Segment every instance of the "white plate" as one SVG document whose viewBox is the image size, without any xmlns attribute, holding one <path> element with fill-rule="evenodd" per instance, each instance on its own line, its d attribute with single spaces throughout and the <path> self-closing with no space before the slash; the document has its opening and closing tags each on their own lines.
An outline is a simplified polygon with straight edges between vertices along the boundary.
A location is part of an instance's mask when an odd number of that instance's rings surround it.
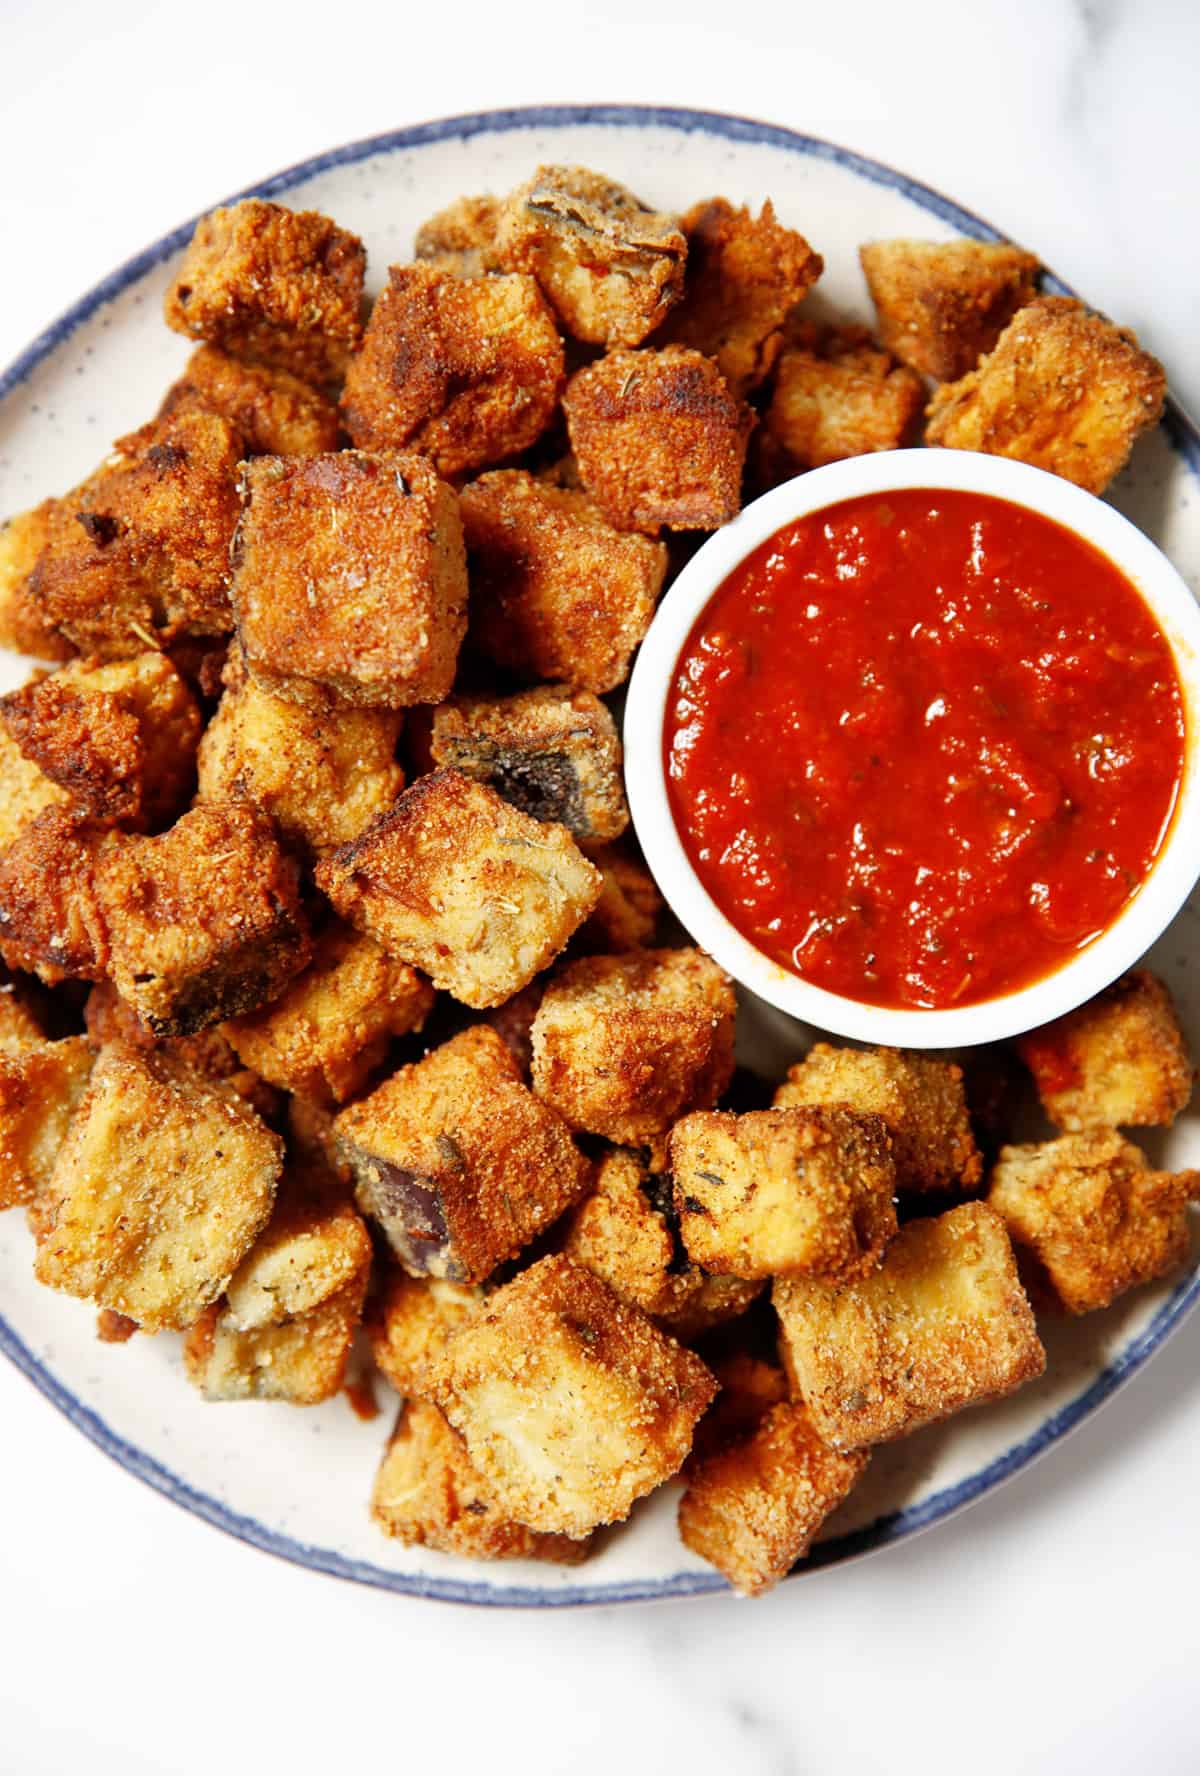
<svg viewBox="0 0 1200 1776">
<path fill-rule="evenodd" d="M 0 1217 L 0 1347 L 86 1435 L 145 1481 L 215 1525 L 263 1549 L 320 1570 L 403 1592 L 485 1604 L 559 1605 L 630 1600 L 720 1590 L 724 1583 L 676 1540 L 674 1487 L 645 1503 L 583 1569 L 566 1571 L 525 1562 L 487 1567 L 389 1543 L 370 1525 L 366 1501 L 394 1402 L 372 1424 L 359 1422 L 342 1399 L 307 1411 L 266 1403 L 224 1408 L 204 1404 L 182 1377 L 177 1338 L 135 1338 L 121 1349 L 96 1342 L 94 1309 L 34 1285 L 23 1215 Z M 718 191 L 736 202 L 773 199 L 784 223 L 800 227 L 827 259 L 818 305 L 871 319 L 855 251 L 863 238 L 898 235 L 993 237 L 987 225 L 938 194 L 875 162 L 786 130 L 723 116 L 633 107 L 568 107 L 454 118 L 335 150 L 252 189 L 326 211 L 367 240 L 374 288 L 390 261 L 408 258 L 415 225 L 459 193 L 509 188 L 541 161 L 579 161 L 613 173 L 658 206 L 677 209 Z M 1074 1324 L 1044 1327 L 1050 1360 L 1047 1376 L 998 1407 L 980 1410 L 877 1453 L 865 1483 L 830 1524 L 808 1567 L 848 1559 L 912 1534 L 967 1504 L 1026 1464 L 1098 1407 L 1161 1344 L 1200 1295 L 1195 1269 Z M 0 514 L 21 509 L 82 479 L 116 437 L 147 419 L 190 348 L 162 324 L 159 309 L 190 223 L 122 268 L 49 329 L 0 380 Z M 1174 409 L 1112 493 L 1115 502 L 1169 552 L 1195 592 L 1200 582 L 1200 438 Z M 1200 1038 L 1200 988 L 1189 959 L 1200 910 L 1193 901 L 1152 956 L 1175 992 L 1194 1041 Z M 766 1010 L 747 1018 L 744 1039 L 780 1071 L 804 1048 L 809 1033 Z M 1172 1165 L 1200 1165 L 1200 1119 L 1189 1113 L 1152 1149 Z M 0 689 L 21 681 L 25 664 L 0 655 Z"/>
</svg>

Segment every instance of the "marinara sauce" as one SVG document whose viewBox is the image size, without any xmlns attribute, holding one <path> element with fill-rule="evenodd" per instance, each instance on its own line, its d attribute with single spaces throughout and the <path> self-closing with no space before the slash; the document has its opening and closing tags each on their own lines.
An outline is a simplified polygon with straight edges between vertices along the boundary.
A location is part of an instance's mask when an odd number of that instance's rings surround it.
<svg viewBox="0 0 1200 1776">
<path fill-rule="evenodd" d="M 746 938 L 781 965 L 827 990 L 882 1006 L 941 1008 L 990 998 L 1047 975 L 1107 928 L 1145 879 L 1168 830 L 1184 767 L 1184 703 L 1168 642 L 1135 587 L 1106 557 L 1054 521 L 1003 500 L 961 491 L 907 490 L 846 500 L 781 529 L 727 578 L 697 621 L 676 667 L 664 737 L 670 804 L 688 856 L 710 895 Z"/>
</svg>

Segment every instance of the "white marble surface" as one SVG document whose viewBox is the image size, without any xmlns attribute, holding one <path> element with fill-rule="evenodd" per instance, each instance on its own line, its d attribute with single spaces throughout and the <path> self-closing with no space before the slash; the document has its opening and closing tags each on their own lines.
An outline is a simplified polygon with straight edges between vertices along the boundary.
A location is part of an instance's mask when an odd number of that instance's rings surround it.
<svg viewBox="0 0 1200 1776">
<path fill-rule="evenodd" d="M 1197 1763 L 1194 1497 L 1200 1484 L 1200 1319 L 1195 1320 L 1108 1409 L 1037 1467 L 954 1523 L 856 1567 L 836 1569 L 751 1606 L 722 1600 L 575 1615 L 493 1616 L 358 1591 L 269 1561 L 188 1518 L 108 1464 L 10 1370 L 0 1369 L 6 1532 L 0 1539 L 0 1769 L 22 1776 L 85 1765 L 98 1776 L 250 1770 L 265 1759 L 288 1773 L 378 1767 L 545 1772 L 864 1773 L 1195 1771 Z M 856 146 L 942 187 L 1026 243 L 1162 355 L 1183 400 L 1200 411 L 1200 364 L 1191 342 L 1200 253 L 1194 222 L 1200 18 L 1191 0 L 922 0 L 912 6 L 692 3 L 686 10 L 598 0 L 577 14 L 547 6 L 288 8 L 219 1 L 204 8 L 0 3 L 0 156 L 6 275 L 0 288 L 0 363 L 111 265 L 224 192 L 331 143 L 447 112 L 550 99 L 624 99 L 688 104 L 760 115 Z"/>
</svg>

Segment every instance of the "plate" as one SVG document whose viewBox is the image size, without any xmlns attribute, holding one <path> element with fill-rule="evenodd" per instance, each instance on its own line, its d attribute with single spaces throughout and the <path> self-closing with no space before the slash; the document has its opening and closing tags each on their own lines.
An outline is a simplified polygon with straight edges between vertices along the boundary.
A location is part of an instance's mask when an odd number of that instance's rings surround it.
<svg viewBox="0 0 1200 1776">
<path fill-rule="evenodd" d="M 673 1487 L 644 1502 L 583 1568 L 565 1571 L 524 1562 L 489 1567 L 391 1543 L 371 1525 L 366 1504 L 394 1401 L 375 1422 L 359 1422 L 343 1399 L 305 1410 L 274 1404 L 207 1406 L 183 1378 L 177 1337 L 136 1338 L 122 1348 L 96 1342 L 94 1309 L 35 1285 L 23 1215 L 0 1217 L 0 1348 L 82 1432 L 135 1475 L 190 1511 L 256 1547 L 320 1571 L 404 1593 L 477 1604 L 547 1606 L 619 1602 L 721 1591 L 725 1581 L 679 1544 Z M 456 117 L 345 146 L 275 176 L 247 191 L 326 211 L 367 240 L 374 289 L 390 262 L 408 258 L 415 225 L 460 193 L 510 188 L 542 161 L 584 162 L 617 176 L 658 207 L 680 209 L 714 192 L 756 204 L 770 195 L 784 223 L 799 227 L 825 256 L 827 271 L 811 303 L 871 319 L 855 249 L 870 236 L 996 237 L 991 227 L 930 188 L 830 143 L 738 117 L 639 107 L 554 107 Z M 1200 1298 L 1200 1280 L 1194 1267 L 1078 1323 L 1046 1327 L 1048 1374 L 1012 1398 L 878 1451 L 864 1483 L 831 1522 L 801 1573 L 877 1550 L 937 1522 L 1000 1484 L 1077 1425 L 1145 1362 Z M 161 299 L 193 225 L 189 222 L 114 273 L 44 333 L 0 380 L 0 513 L 19 510 L 82 479 L 114 439 L 149 418 L 191 348 L 161 323 Z M 1165 548 L 1195 591 L 1200 582 L 1200 438 L 1175 407 L 1112 492 L 1113 501 Z M 1199 936 L 1200 902 L 1191 902 L 1151 957 L 1174 991 L 1194 1043 L 1200 1038 L 1200 982 L 1188 958 Z M 748 1006 L 741 1041 L 779 1072 L 805 1047 L 809 1033 L 763 1007 Z M 1190 1112 L 1150 1150 L 1172 1166 L 1200 1165 L 1200 1117 Z M 26 663 L 0 655 L 0 690 L 22 681 Z"/>
</svg>

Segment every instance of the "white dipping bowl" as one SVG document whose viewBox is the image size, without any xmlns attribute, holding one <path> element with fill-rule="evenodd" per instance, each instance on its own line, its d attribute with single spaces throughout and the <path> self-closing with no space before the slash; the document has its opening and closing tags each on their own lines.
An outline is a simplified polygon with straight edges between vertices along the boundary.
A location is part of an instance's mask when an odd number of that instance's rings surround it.
<svg viewBox="0 0 1200 1776">
<path fill-rule="evenodd" d="M 629 687 L 624 723 L 627 788 L 633 821 L 647 861 L 671 909 L 695 940 L 752 993 L 789 1015 L 837 1035 L 865 1042 L 932 1049 L 999 1041 L 1053 1020 L 1092 998 L 1140 958 L 1176 916 L 1200 875 L 1200 606 L 1165 555 L 1115 508 L 1057 476 L 1006 458 L 949 449 L 909 449 L 860 456 L 805 473 L 759 498 L 703 544 L 665 595 L 642 645 Z M 1185 705 L 1184 772 L 1171 827 L 1146 880 L 1107 930 L 1049 975 L 1029 985 L 973 1004 L 945 1009 L 893 1009 L 855 1000 L 809 983 L 765 955 L 735 928 L 700 883 L 680 841 L 668 800 L 663 752 L 664 724 L 677 662 L 697 619 L 726 577 L 765 540 L 795 520 L 853 497 L 904 489 L 963 490 L 1003 499 L 1052 519 L 1095 547 L 1132 581 L 1156 619 L 1172 650 Z"/>
</svg>

